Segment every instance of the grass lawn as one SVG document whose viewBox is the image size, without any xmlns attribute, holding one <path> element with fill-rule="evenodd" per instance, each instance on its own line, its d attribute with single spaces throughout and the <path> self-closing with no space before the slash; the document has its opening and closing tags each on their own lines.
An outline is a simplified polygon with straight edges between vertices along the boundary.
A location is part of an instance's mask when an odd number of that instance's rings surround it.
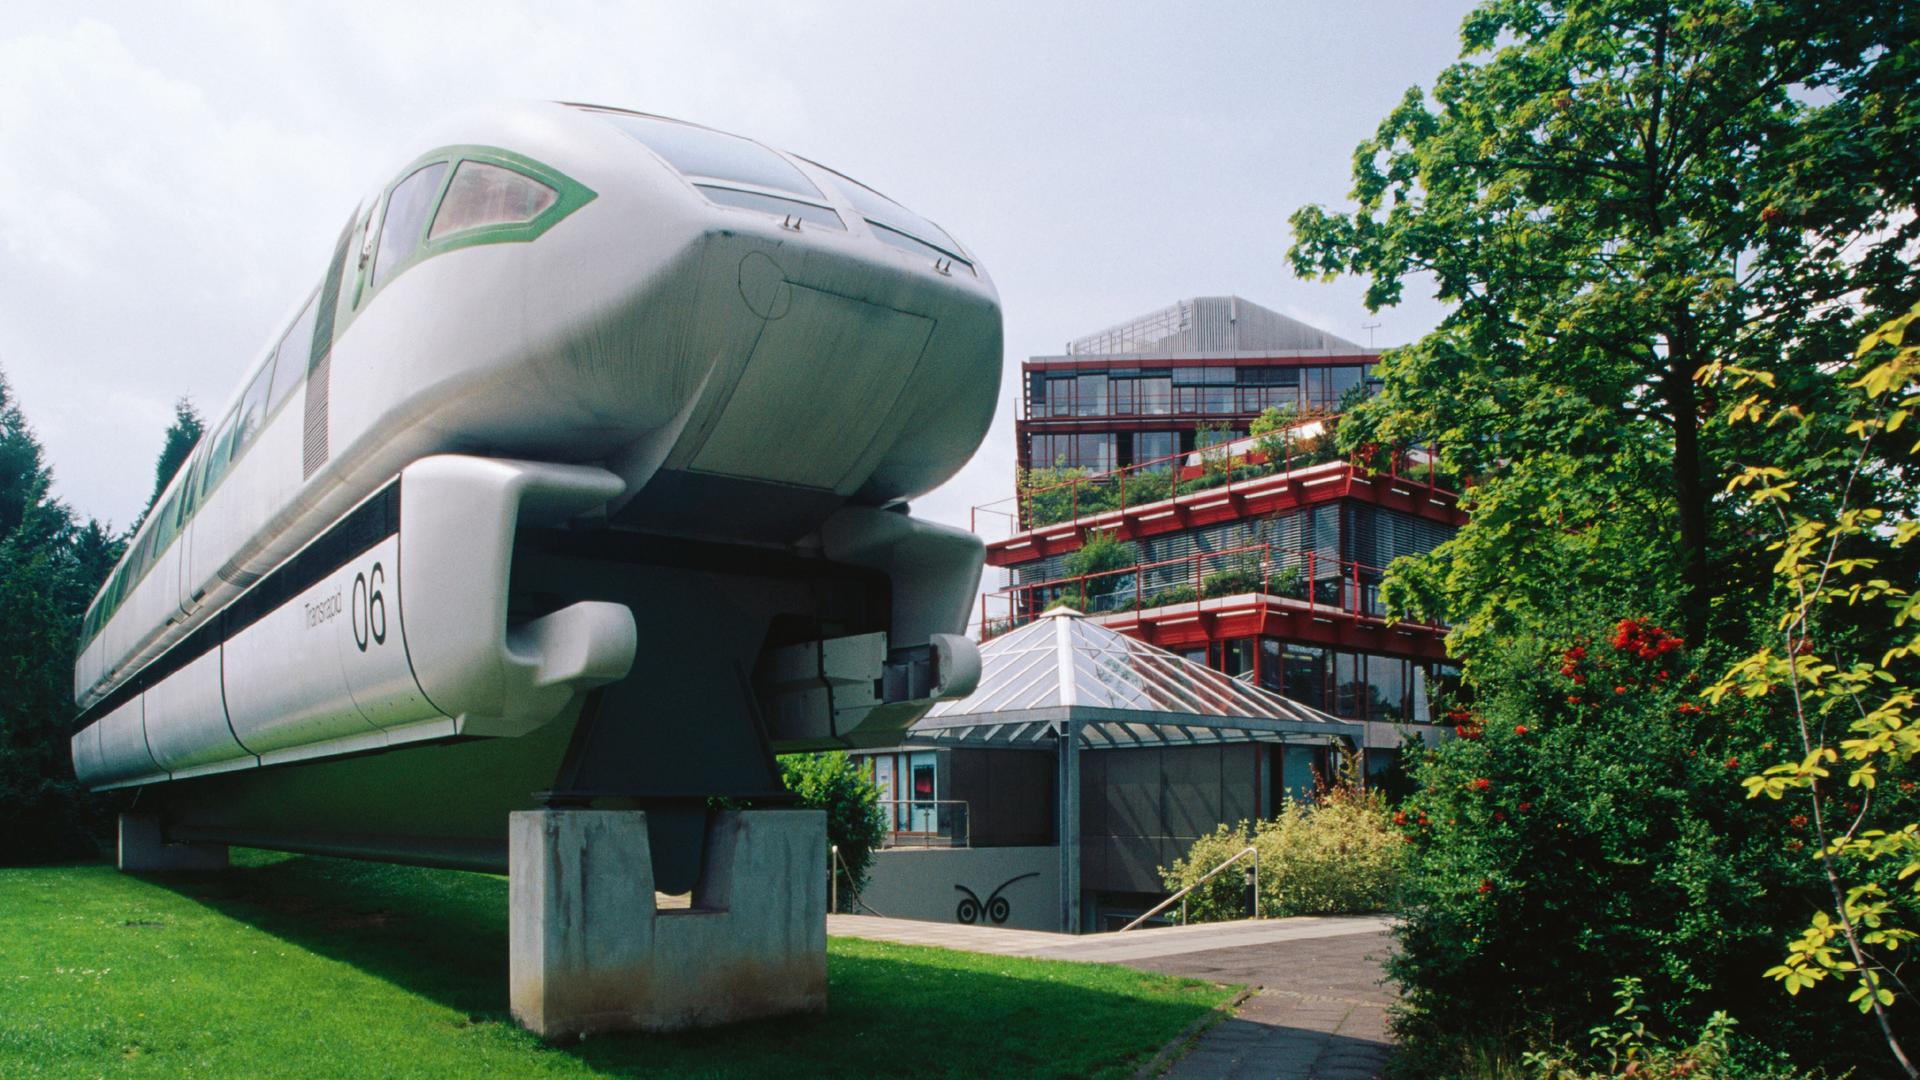
<svg viewBox="0 0 1920 1080">
<path fill-rule="evenodd" d="M 547 1046 L 513 1024 L 507 1010 L 506 881 L 492 876 L 235 850 L 235 868 L 215 876 L 132 878 L 101 864 L 0 870 L 0 1076 L 338 1076 L 342 1077 L 595 1076 L 1046 1076 L 1123 1075 L 1229 993 L 1208 984 L 1099 965 L 1023 960 L 845 939 L 829 941 L 829 1013 L 672 1036 L 599 1036 L 565 1048 Z"/>
</svg>

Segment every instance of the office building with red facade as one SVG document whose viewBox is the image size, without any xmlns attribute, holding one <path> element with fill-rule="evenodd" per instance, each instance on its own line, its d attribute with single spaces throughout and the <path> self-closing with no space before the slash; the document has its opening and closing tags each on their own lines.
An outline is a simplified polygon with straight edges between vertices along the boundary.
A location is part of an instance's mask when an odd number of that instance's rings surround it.
<svg viewBox="0 0 1920 1080">
<path fill-rule="evenodd" d="M 1237 297 L 1193 298 L 1071 343 L 1064 355 L 1034 357 L 1023 363 L 1023 397 L 1016 427 L 1021 475 L 1017 498 L 976 512 L 975 529 L 989 535 L 988 562 L 1004 572 L 1004 587 L 983 597 L 981 620 L 986 635 L 1018 625 L 1058 602 L 1078 607 L 1104 624 L 1343 719 L 1365 722 L 1371 769 L 1386 768 L 1406 726 L 1430 723 L 1428 684 L 1448 675 L 1440 627 L 1388 622 L 1378 593 L 1384 568 L 1396 557 L 1429 551 L 1452 535 L 1463 520 L 1456 494 L 1441 484 L 1424 452 L 1374 454 L 1366 466 L 1334 451 L 1331 431 L 1342 408 L 1377 390 L 1376 352 Z M 1074 555 L 1099 537 L 1125 544 L 1122 565 L 1088 576 Z M 1257 418 L 1271 408 L 1283 425 L 1263 440 L 1249 436 Z"/>
<path fill-rule="evenodd" d="M 1423 450 L 1340 454 L 1332 438 L 1340 411 L 1376 389 L 1377 353 L 1236 297 L 1198 297 L 1071 343 L 1065 353 L 1024 362 L 1016 497 L 974 512 L 996 582 L 981 596 L 982 686 L 969 698 L 935 708 L 898 747 L 859 751 L 882 790 L 889 830 L 862 903 L 892 915 L 1075 931 L 1116 929 L 1149 914 L 1166 892 L 1159 872 L 1218 824 L 1277 814 L 1286 798 L 1308 798 L 1348 748 L 1361 752 L 1368 775 L 1388 785 L 1405 737 L 1434 731 L 1430 690 L 1449 675 L 1441 627 L 1388 621 L 1379 595 L 1384 569 L 1396 557 L 1433 550 L 1464 522 L 1457 498 Z"/>
</svg>

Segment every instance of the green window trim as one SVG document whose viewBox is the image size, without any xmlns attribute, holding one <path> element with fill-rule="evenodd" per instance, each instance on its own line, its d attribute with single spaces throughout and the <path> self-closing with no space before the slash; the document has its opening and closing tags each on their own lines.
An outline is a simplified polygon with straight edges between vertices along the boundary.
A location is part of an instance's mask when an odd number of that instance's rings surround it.
<svg viewBox="0 0 1920 1080">
<path fill-rule="evenodd" d="M 380 204 L 383 209 L 396 186 L 422 168 L 437 163 L 449 164 L 422 224 L 418 245 L 412 256 L 397 266 L 389 277 L 375 289 L 364 267 L 360 307 L 368 302 L 415 265 L 447 252 L 485 244 L 533 241 L 597 197 L 597 193 L 555 169 L 523 155 L 495 147 L 472 145 L 460 145 L 438 148 L 410 162 L 382 192 Z M 433 239 L 427 238 L 461 162 L 469 160 L 504 168 L 546 185 L 557 193 L 553 203 L 530 221 L 481 225 Z M 368 261 L 369 267 L 378 262 L 377 248 Z"/>
</svg>

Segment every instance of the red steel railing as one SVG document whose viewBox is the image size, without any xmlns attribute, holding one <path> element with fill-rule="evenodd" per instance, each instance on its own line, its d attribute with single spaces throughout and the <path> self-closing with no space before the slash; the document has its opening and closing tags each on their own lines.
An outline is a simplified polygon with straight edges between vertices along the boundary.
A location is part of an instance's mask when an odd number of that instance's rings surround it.
<svg viewBox="0 0 1920 1080">
<path fill-rule="evenodd" d="M 970 530 L 979 535 L 984 515 L 1001 521 L 1008 534 L 1074 521 L 1087 516 L 1135 507 L 1238 482 L 1283 474 L 1343 459 L 1339 453 L 1325 450 L 1294 451 L 1295 446 L 1324 437 L 1316 435 L 1313 440 L 1288 439 L 1286 454 L 1277 461 L 1261 450 L 1249 449 L 1230 456 L 1224 445 L 1187 451 L 1101 473 L 1076 476 L 1050 484 L 1020 488 L 1014 496 L 971 507 Z M 1412 446 L 1389 453 L 1385 477 L 1438 489 L 1437 448 Z M 1350 466 L 1363 469 L 1376 455 L 1366 448 L 1344 456 Z M 1205 478 L 1211 468 L 1219 478 L 1218 483 L 1180 491 L 1180 486 Z M 1407 470 L 1415 455 L 1424 456 L 1424 476 Z M 1334 418 L 1325 418 L 1326 434 L 1330 435 Z M 1258 470 L 1243 478 L 1234 475 L 1241 470 Z M 1044 504 L 1043 512 L 1036 513 L 1036 504 Z"/>
<path fill-rule="evenodd" d="M 981 595 L 980 625 L 982 641 L 1029 622 L 1061 601 L 1089 614 L 1144 610 L 1234 595 L 1253 594 L 1298 606 L 1309 612 L 1383 620 L 1387 614 L 1377 595 L 1383 569 L 1348 560 L 1328 559 L 1311 550 L 1278 549 L 1269 544 L 1248 546 L 1138 564 L 1110 570 L 1012 586 Z M 1403 621 L 1403 625 L 1442 629 L 1422 623 Z"/>
</svg>

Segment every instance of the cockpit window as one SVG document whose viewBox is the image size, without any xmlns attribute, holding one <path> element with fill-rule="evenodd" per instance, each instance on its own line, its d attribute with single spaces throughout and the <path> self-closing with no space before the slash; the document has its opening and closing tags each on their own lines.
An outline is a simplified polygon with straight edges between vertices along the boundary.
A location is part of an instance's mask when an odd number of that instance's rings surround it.
<svg viewBox="0 0 1920 1080">
<path fill-rule="evenodd" d="M 829 208 L 795 200 L 776 197 L 757 192 L 722 187 L 715 185 L 701 184 L 696 186 L 709 200 L 722 205 L 758 211 L 838 231 L 845 231 L 845 226 L 838 214 Z"/>
<path fill-rule="evenodd" d="M 393 188 L 381 228 L 372 281 L 373 287 L 377 289 L 406 263 L 423 242 L 427 216 L 430 211 L 448 165 L 443 161 L 428 165 L 412 173 Z"/>
<path fill-rule="evenodd" d="M 859 182 L 822 166 L 840 182 L 842 193 L 851 205 L 872 223 L 918 241 L 946 256 L 972 265 L 956 241 L 937 225 Z M 893 242 L 892 238 L 883 235 L 881 239 Z"/>
<path fill-rule="evenodd" d="M 703 178 L 744 183 L 819 199 L 825 197 L 807 177 L 778 154 L 751 140 L 680 122 L 627 113 L 601 112 L 601 116 L 648 147 L 689 179 Z"/>
<path fill-rule="evenodd" d="M 546 185 L 512 170 L 480 161 L 464 160 L 457 167 L 428 235 L 429 241 L 465 230 L 491 225 L 527 223 L 536 218 L 556 201 L 558 193 Z"/>
</svg>

